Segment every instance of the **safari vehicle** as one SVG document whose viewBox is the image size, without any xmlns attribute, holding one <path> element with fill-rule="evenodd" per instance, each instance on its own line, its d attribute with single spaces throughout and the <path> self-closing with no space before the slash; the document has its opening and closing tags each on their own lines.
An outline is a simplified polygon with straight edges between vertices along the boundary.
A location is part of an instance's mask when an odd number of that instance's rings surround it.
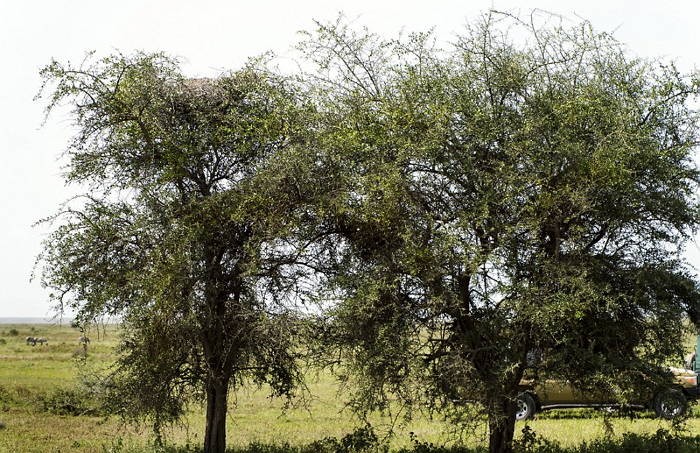
<svg viewBox="0 0 700 453">
<path fill-rule="evenodd" d="M 592 407 L 613 407 L 617 405 L 608 397 L 583 392 L 576 389 L 567 381 L 549 380 L 538 384 L 524 379 L 521 383 L 522 392 L 519 396 L 516 415 L 516 420 L 525 420 L 533 417 L 537 412 L 550 409 Z M 647 401 L 629 406 L 640 409 L 649 408 L 653 409 L 658 417 L 671 419 L 681 415 L 686 411 L 688 400 L 697 399 L 699 395 L 698 379 L 700 372 L 700 360 L 697 360 L 697 353 L 700 349 L 700 333 L 696 339 L 696 351 L 686 362 L 686 369 L 678 368 L 669 368 L 674 377 L 674 385 L 668 388 L 660 389 Z"/>
</svg>

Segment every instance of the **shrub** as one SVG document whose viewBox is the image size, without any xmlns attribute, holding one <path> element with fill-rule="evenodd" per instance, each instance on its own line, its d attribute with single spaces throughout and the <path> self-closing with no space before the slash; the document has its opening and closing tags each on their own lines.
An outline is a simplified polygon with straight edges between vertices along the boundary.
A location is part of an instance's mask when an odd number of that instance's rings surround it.
<svg viewBox="0 0 700 453">
<path fill-rule="evenodd" d="M 63 389 L 59 388 L 48 393 L 37 397 L 36 402 L 39 410 L 60 415 L 72 415 L 76 416 L 83 415 L 100 415 L 100 411 L 89 396 L 82 392 L 71 389 Z"/>
<path fill-rule="evenodd" d="M 379 440 L 371 425 L 368 424 L 363 427 L 359 428 L 339 439 L 332 437 L 327 437 L 321 440 L 311 443 L 304 451 L 313 451 L 333 453 L 344 453 L 374 451 L 388 452 L 388 447 L 380 444 Z M 258 453 L 258 451 L 254 451 L 253 453 Z M 264 453 L 261 449 L 259 452 Z"/>
<path fill-rule="evenodd" d="M 700 451 L 700 436 L 682 436 L 660 428 L 655 434 L 639 434 L 625 433 L 621 439 L 599 439 L 588 443 L 584 443 L 580 446 L 572 450 L 571 453 L 661 453 L 696 453 Z"/>
<path fill-rule="evenodd" d="M 9 330 L 9 335 L 11 336 L 15 336 L 19 335 L 19 331 L 17 329 L 13 328 Z"/>
<path fill-rule="evenodd" d="M 14 403 L 14 399 L 6 388 L 0 385 L 0 408 L 3 412 L 8 411 L 10 406 Z"/>
<path fill-rule="evenodd" d="M 523 442 L 522 437 L 514 446 L 515 453 L 671 453 L 700 453 L 700 436 L 683 436 L 662 429 L 653 434 L 626 434 L 619 438 L 600 439 L 576 446 L 564 447 L 538 437 L 531 429 L 522 434 L 529 439 Z M 227 449 L 227 453 L 380 453 L 389 451 L 387 446 L 381 443 L 370 426 L 364 426 L 341 438 L 329 437 L 304 445 L 298 446 L 266 444 L 254 442 L 244 447 L 234 447 Z M 489 449 L 484 446 L 473 447 L 436 445 L 420 441 L 411 432 L 412 447 L 405 447 L 395 451 L 397 453 L 487 453 Z M 202 453 L 201 448 L 189 445 L 183 446 L 168 445 L 157 447 L 124 447 L 121 438 L 117 438 L 117 442 L 103 448 L 103 453 Z"/>
<path fill-rule="evenodd" d="M 514 449 L 515 453 L 696 453 L 700 452 L 700 436 L 685 436 L 662 429 L 653 434 L 638 434 L 626 433 L 620 438 L 605 438 L 583 443 L 577 446 L 563 447 L 557 443 L 541 438 L 527 426 L 523 431 L 523 435 L 515 442 Z M 413 447 L 399 449 L 396 453 L 487 453 L 487 449 L 483 447 L 470 448 L 461 446 L 437 446 L 433 444 L 419 441 L 412 435 Z"/>
</svg>

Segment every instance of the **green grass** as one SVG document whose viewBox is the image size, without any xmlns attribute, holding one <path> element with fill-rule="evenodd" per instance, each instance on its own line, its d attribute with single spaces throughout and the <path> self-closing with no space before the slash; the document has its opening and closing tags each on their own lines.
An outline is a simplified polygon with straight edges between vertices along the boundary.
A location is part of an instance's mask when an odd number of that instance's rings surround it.
<svg viewBox="0 0 700 453">
<path fill-rule="evenodd" d="M 61 394 L 60 389 L 75 390 L 78 376 L 75 357 L 80 353 L 79 332 L 67 326 L 6 326 L 0 328 L 0 453 L 92 452 L 131 453 L 151 451 L 149 430 L 122 425 L 118 419 L 111 417 L 61 415 L 46 410 L 53 408 L 56 400 L 73 395 L 69 392 Z M 328 375 L 323 373 L 309 382 L 312 398 L 308 406 L 283 410 L 283 401 L 268 399 L 266 389 L 244 389 L 233 396 L 228 423 L 229 444 L 234 451 L 253 453 L 304 452 L 338 447 L 340 440 L 363 424 L 344 410 L 343 398 L 337 394 L 337 383 Z M 623 452 L 627 448 L 639 448 L 639 441 L 651 446 L 663 440 L 652 436 L 659 430 L 671 430 L 671 423 L 653 418 L 650 413 L 638 413 L 636 419 L 613 416 L 610 421 L 615 435 L 607 440 L 603 413 L 591 410 L 571 410 L 543 413 L 536 420 L 516 425 L 518 433 L 526 426 L 543 444 L 531 451 L 596 452 L 608 447 Z M 423 417 L 399 428 L 390 443 L 392 450 L 403 449 L 419 452 L 438 451 L 427 447 L 428 443 L 453 445 L 446 452 L 471 452 L 484 446 L 486 427 L 481 423 L 460 448 L 456 447 L 448 424 L 440 420 L 433 420 Z M 193 407 L 181 426 L 171 428 L 168 437 L 174 452 L 197 451 L 186 446 L 200 444 L 205 425 L 202 407 Z M 97 367 L 108 366 L 113 359 L 112 350 L 118 339 L 118 332 L 114 326 L 108 326 L 107 331 L 92 332 L 87 363 Z M 696 406 L 687 424 L 687 434 L 700 434 L 700 412 Z M 378 436 L 382 437 L 390 421 L 386 418 L 375 417 L 372 422 Z M 49 345 L 32 347 L 25 344 L 26 336 L 42 336 L 49 339 Z M 544 450 L 547 442 L 558 442 L 563 450 Z M 598 450 L 580 450 L 595 441 L 609 443 L 597 445 Z M 326 444 L 317 443 L 326 437 Z M 327 439 L 336 438 L 335 444 Z"/>
</svg>

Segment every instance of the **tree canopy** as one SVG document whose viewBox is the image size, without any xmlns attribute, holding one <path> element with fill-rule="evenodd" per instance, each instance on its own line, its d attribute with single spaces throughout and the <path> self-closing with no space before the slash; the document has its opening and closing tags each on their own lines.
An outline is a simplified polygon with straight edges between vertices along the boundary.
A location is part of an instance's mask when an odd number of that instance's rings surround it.
<svg viewBox="0 0 700 453">
<path fill-rule="evenodd" d="M 108 381 L 114 405 L 130 417 L 151 417 L 157 427 L 180 416 L 187 402 L 207 396 L 206 452 L 224 452 L 228 392 L 249 381 L 270 384 L 273 394 L 292 397 L 302 378 L 296 361 L 299 323 L 287 296 L 300 275 L 288 266 L 293 260 L 283 245 L 296 227 L 295 208 L 305 203 L 293 177 L 300 161 L 294 158 L 307 136 L 304 105 L 297 93 L 284 79 L 250 66 L 214 79 L 185 79 L 174 60 L 158 54 L 138 54 L 129 57 L 120 55 L 95 61 L 91 58 L 78 68 L 54 62 L 42 71 L 48 87 L 49 111 L 64 100 L 71 104 L 79 131 L 68 151 L 67 181 L 86 184 L 89 192 L 68 203 L 53 219 L 59 225 L 46 241 L 43 259 L 43 279 L 61 308 L 71 308 L 84 323 L 104 314 L 120 315 L 123 328 L 119 359 Z"/>
<path fill-rule="evenodd" d="M 329 266 L 328 297 L 338 301 L 329 314 L 328 340 L 346 360 L 342 375 L 354 376 L 359 388 L 354 401 L 362 409 L 383 409 L 396 397 L 408 407 L 429 407 L 461 418 L 474 401 L 489 415 L 491 452 L 511 451 L 518 386 L 529 368 L 540 377 L 568 378 L 581 389 L 605 389 L 623 402 L 668 380 L 665 362 L 682 354 L 685 316 L 697 314 L 700 298 L 697 283 L 680 256 L 683 243 L 698 226 L 698 171 L 693 158 L 698 140 L 698 113 L 693 104 L 700 90 L 699 77 L 682 75 L 674 66 L 632 58 L 610 35 L 597 33 L 586 22 L 572 27 L 524 22 L 512 16 L 494 13 L 472 26 L 449 50 L 435 48 L 431 34 L 417 34 L 392 42 L 366 31 L 359 32 L 342 23 L 324 24 L 303 45 L 320 69 L 311 76 L 327 119 L 329 171 L 337 171 L 343 186 L 322 213 L 340 252 Z"/>
<path fill-rule="evenodd" d="M 74 66 L 54 62 L 43 70 L 50 111 L 64 101 L 71 104 L 79 131 L 68 150 L 67 182 L 85 182 L 90 189 L 49 220 L 58 222 L 42 253 L 43 279 L 59 306 L 72 308 L 84 322 L 105 313 L 122 315 L 125 333 L 110 383 L 117 406 L 130 415 L 152 417 L 156 424 L 177 418 L 187 402 L 207 396 L 206 452 L 224 452 L 227 395 L 248 380 L 270 384 L 274 394 L 291 396 L 302 380 L 299 364 L 300 300 L 320 300 L 317 330 L 321 348 L 358 387 L 352 402 L 358 410 L 386 409 L 395 398 L 408 409 L 429 408 L 463 420 L 473 407 L 488 415 L 490 451 L 512 451 L 516 401 L 523 376 L 566 378 L 581 388 L 603 388 L 624 402 L 667 381 L 666 360 L 681 353 L 685 315 L 698 321 L 700 291 L 680 252 L 700 220 L 697 193 L 700 175 L 692 158 L 697 147 L 699 76 L 681 74 L 673 64 L 635 59 L 609 34 L 595 32 L 587 23 L 566 26 L 492 13 L 468 27 L 453 46 L 439 49 L 431 32 L 390 40 L 339 23 L 318 25 L 299 45 L 307 72 L 294 80 L 253 65 L 214 79 L 186 79 L 173 59 L 158 54 L 119 55 Z"/>
</svg>

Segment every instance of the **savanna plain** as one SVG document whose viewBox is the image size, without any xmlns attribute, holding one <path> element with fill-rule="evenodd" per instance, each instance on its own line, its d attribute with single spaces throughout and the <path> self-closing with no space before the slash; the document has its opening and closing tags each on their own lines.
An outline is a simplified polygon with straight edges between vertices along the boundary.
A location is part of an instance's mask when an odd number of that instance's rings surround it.
<svg viewBox="0 0 700 453">
<path fill-rule="evenodd" d="M 0 325 L 0 453 L 96 452 L 109 453 L 143 453 L 156 451 L 150 429 L 126 424 L 117 417 L 100 414 L 81 389 L 82 376 L 107 367 L 114 361 L 120 331 L 116 325 L 98 326 L 91 331 L 87 351 L 79 342 L 80 332 L 69 325 L 18 325 Z M 285 402 L 269 398 L 265 388 L 246 388 L 233 395 L 228 421 L 228 443 L 232 452 L 266 453 L 370 450 L 416 452 L 476 452 L 486 448 L 486 425 L 478 422 L 474 430 L 458 440 L 453 427 L 438 417 L 416 417 L 409 424 L 396 424 L 393 437 L 384 438 L 393 421 L 388 417 L 376 417 L 371 421 L 372 433 L 363 428 L 364 424 L 345 409 L 345 398 L 333 377 L 323 372 L 309 372 L 310 399 L 297 407 L 285 407 Z M 650 452 L 654 451 L 700 452 L 700 409 L 693 404 L 689 418 L 680 427 L 656 418 L 649 412 L 637 412 L 633 416 L 589 410 L 554 411 L 541 414 L 534 420 L 516 425 L 518 450 L 532 452 Z M 204 428 L 203 407 L 191 407 L 183 423 L 168 430 L 165 452 L 198 452 Z M 48 338 L 48 344 L 32 346 L 26 343 L 27 336 Z"/>
</svg>

